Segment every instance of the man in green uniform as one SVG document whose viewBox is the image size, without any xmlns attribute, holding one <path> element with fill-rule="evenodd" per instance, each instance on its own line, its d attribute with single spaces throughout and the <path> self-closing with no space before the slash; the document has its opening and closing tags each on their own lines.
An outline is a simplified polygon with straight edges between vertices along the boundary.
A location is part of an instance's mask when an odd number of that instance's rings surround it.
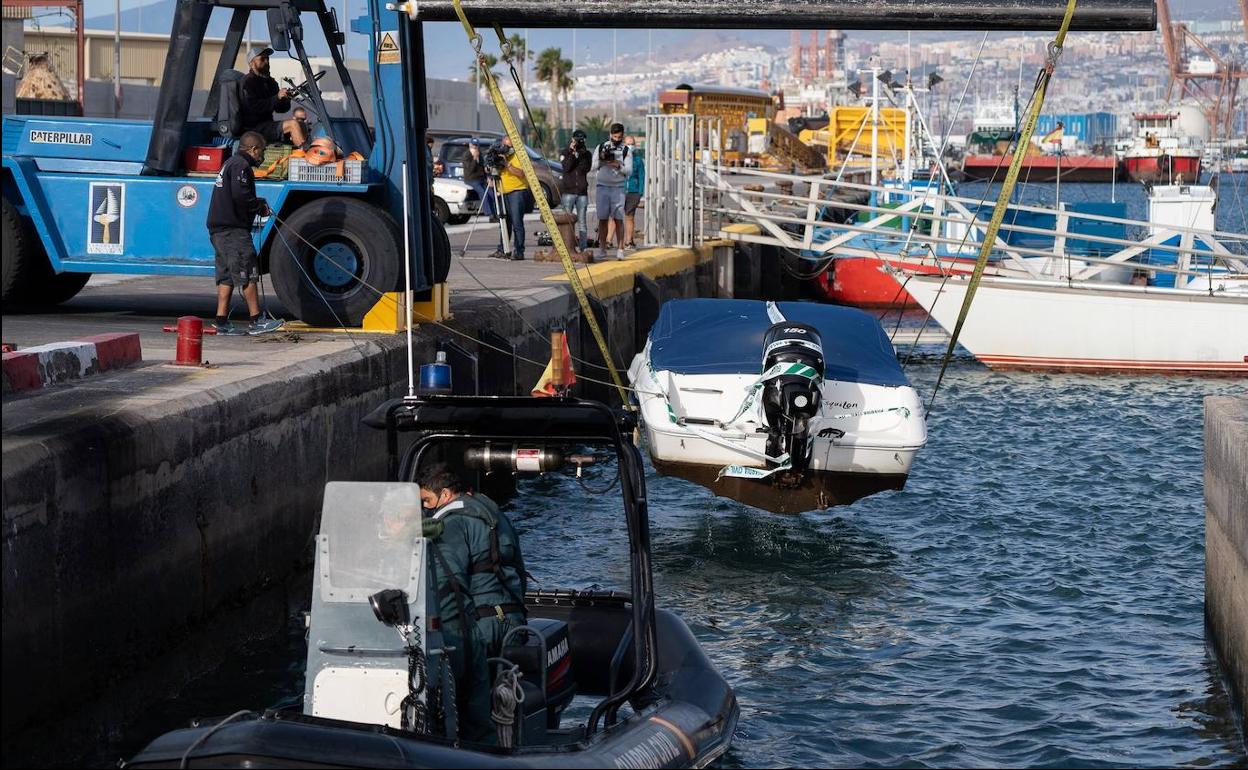
<svg viewBox="0 0 1248 770">
<path fill-rule="evenodd" d="M 418 479 L 425 508 L 436 508 L 432 518 L 448 524 L 455 520 L 467 538 L 460 548 L 467 550 L 469 560 L 470 592 L 477 620 L 477 627 L 489 657 L 500 655 L 504 635 L 511 629 L 524 624 L 525 616 L 523 601 L 526 588 L 526 574 L 519 540 L 511 523 L 494 502 L 484 495 L 470 492 L 460 478 L 444 464 L 439 463 L 427 467 Z"/>
<path fill-rule="evenodd" d="M 476 623 L 477 612 L 470 590 L 472 579 L 472 554 L 469 543 L 481 539 L 484 526 L 478 521 L 466 516 L 438 517 L 447 502 L 444 496 L 430 493 L 423 477 L 420 484 L 422 504 L 426 511 L 423 527 L 426 537 L 430 538 L 431 589 L 437 592 L 440 624 L 454 679 L 459 729 L 459 735 L 469 741 L 492 743 L 496 735 L 491 718 L 491 693 L 485 647 Z"/>
</svg>

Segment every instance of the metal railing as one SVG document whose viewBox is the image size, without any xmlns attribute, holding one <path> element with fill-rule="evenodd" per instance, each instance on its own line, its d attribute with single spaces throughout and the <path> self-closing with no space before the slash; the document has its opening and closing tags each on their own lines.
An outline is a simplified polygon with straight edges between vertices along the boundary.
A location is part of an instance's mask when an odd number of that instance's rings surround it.
<svg viewBox="0 0 1248 770">
<path fill-rule="evenodd" d="M 694 115 L 648 115 L 646 119 L 646 159 L 644 236 L 647 244 L 692 247 L 694 240 L 694 220 L 696 201 L 694 180 L 696 161 L 694 134 L 695 130 Z"/>
<path fill-rule="evenodd" d="M 699 224 L 712 220 L 750 223 L 759 227 L 759 234 L 728 232 L 716 223 L 704 236 L 775 245 L 817 266 L 832 257 L 875 257 L 897 267 L 937 264 L 943 271 L 960 272 L 979 251 L 993 204 L 980 200 L 938 193 L 936 187 L 913 189 L 852 183 L 818 177 L 789 175 L 753 169 L 724 169 L 704 164 L 698 167 Z M 1122 271 L 1143 270 L 1175 274 L 1175 286 L 1194 276 L 1213 275 L 1248 279 L 1248 235 L 1157 224 L 1109 216 L 1014 204 L 993 245 L 991 273 L 1052 281 L 1123 280 Z M 1125 238 L 1105 233 L 1117 229 Z"/>
</svg>

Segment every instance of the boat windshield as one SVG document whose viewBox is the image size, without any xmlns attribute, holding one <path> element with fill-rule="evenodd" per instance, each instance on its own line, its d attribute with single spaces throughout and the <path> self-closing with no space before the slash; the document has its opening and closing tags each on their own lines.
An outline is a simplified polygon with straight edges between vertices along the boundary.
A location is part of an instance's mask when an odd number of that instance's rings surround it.
<svg viewBox="0 0 1248 770">
<path fill-rule="evenodd" d="M 419 560 L 415 542 L 421 535 L 422 520 L 418 485 L 411 483 L 393 482 L 381 483 L 330 482 L 326 487 L 319 541 L 321 600 L 328 602 L 360 602 L 376 591 L 391 588 L 402 588 L 415 597 L 419 574 Z"/>
</svg>

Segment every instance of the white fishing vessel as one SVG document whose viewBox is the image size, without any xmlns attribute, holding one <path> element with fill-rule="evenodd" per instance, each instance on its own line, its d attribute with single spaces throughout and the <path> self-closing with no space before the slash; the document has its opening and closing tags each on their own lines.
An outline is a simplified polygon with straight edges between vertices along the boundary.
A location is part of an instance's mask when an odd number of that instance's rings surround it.
<svg viewBox="0 0 1248 770">
<path fill-rule="evenodd" d="M 1068 230 L 1073 215 L 1060 217 L 1067 228 L 1050 234 L 1052 248 L 1048 257 L 1035 249 L 1013 249 L 983 275 L 958 340 L 978 359 L 992 368 L 1075 371 L 1159 372 L 1228 375 L 1248 372 L 1248 235 L 1214 232 L 1215 191 L 1208 186 L 1172 185 L 1151 188 L 1148 223 L 1131 223 L 1108 217 L 1087 217 L 1078 235 Z M 967 274 L 921 275 L 902 267 L 895 274 L 920 305 L 946 330 L 954 330 L 970 280 Z M 1133 241 L 1097 235 L 1093 224 L 1102 230 L 1141 230 L 1143 237 Z"/>
<path fill-rule="evenodd" d="M 796 512 L 846 503 L 876 491 L 903 487 L 917 451 L 927 442 L 923 407 L 897 361 L 892 345 L 873 315 L 851 308 L 811 303 L 767 303 L 759 301 L 691 299 L 666 302 L 642 352 L 634 360 L 628 374 L 638 400 L 647 446 L 657 469 L 703 483 L 713 491 L 774 512 Z"/>
</svg>

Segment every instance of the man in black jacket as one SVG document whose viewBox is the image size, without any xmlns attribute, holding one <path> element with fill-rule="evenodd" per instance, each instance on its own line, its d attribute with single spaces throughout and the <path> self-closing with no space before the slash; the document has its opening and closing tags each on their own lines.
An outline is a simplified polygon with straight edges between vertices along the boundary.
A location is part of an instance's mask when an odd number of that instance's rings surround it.
<svg viewBox="0 0 1248 770">
<path fill-rule="evenodd" d="M 269 56 L 273 53 L 271 48 L 252 49 L 249 55 L 249 72 L 243 77 L 240 89 L 240 108 L 243 131 L 257 131 L 270 145 L 287 139 L 297 147 L 302 147 L 308 137 L 303 122 L 294 118 L 274 120 L 274 113 L 285 113 L 291 109 L 290 90 L 279 88 L 277 82 L 269 75 Z"/>
<path fill-rule="evenodd" d="M 210 201 L 206 223 L 215 252 L 217 295 L 216 330 L 219 335 L 261 334 L 279 329 L 284 322 L 276 319 L 262 319 L 257 288 L 259 276 L 258 259 L 251 234 L 254 217 L 272 214 L 264 198 L 257 197 L 253 168 L 263 159 L 266 143 L 258 132 L 248 131 L 241 137 L 238 153 L 227 160 L 219 171 Z M 250 322 L 247 328 L 235 327 L 230 323 L 228 314 L 230 297 L 236 285 L 240 286 L 249 311 Z"/>
<path fill-rule="evenodd" d="M 561 208 L 577 217 L 576 226 L 577 250 L 584 251 L 587 246 L 587 234 L 588 176 L 592 163 L 592 155 L 586 146 L 587 133 L 577 128 L 572 134 L 571 144 L 561 152 L 560 158 L 564 174 L 560 184 L 563 190 Z"/>
<path fill-rule="evenodd" d="M 491 218 L 492 222 L 497 219 L 494 202 L 495 195 L 493 188 L 490 184 L 481 158 L 480 139 L 475 137 L 468 141 L 468 155 L 464 157 L 462 164 L 463 181 L 473 189 L 481 202 L 480 213 Z"/>
</svg>

